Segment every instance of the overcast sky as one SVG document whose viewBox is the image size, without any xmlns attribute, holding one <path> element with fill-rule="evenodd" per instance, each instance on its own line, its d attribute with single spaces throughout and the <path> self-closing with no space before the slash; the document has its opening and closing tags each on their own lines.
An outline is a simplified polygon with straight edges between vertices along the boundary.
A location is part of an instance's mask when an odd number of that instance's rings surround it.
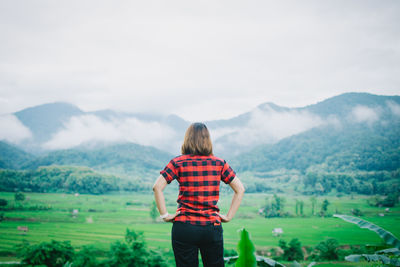
<svg viewBox="0 0 400 267">
<path fill-rule="evenodd" d="M 279 105 L 293 107 L 308 105 L 344 92 L 367 92 L 386 95 L 399 95 L 400 88 L 400 1 L 349 1 L 267 1 L 263 0 L 231 1 L 110 1 L 60 1 L 0 0 L 0 114 L 8 113 L 39 104 L 57 101 L 71 102 L 86 111 L 108 108 L 135 112 L 174 113 L 188 120 L 206 120 L 231 117 L 249 110 L 264 102 L 273 102 Z"/>
</svg>

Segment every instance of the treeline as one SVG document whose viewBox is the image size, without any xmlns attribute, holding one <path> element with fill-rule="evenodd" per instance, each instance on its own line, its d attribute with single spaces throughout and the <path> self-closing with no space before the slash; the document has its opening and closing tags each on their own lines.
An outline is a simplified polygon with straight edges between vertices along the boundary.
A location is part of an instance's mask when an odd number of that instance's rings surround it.
<svg viewBox="0 0 400 267">
<path fill-rule="evenodd" d="M 167 267 L 169 264 L 163 255 L 157 251 L 150 250 L 145 242 L 143 233 L 127 229 L 124 242 L 117 241 L 111 244 L 109 251 L 104 252 L 99 250 L 92 246 L 83 246 L 79 251 L 71 245 L 69 241 L 62 242 L 53 240 L 50 242 L 45 242 L 35 245 L 31 245 L 25 242 L 19 245 L 17 256 L 22 259 L 21 263 L 26 266 L 49 266 L 53 267 L 72 266 L 83 267 L 100 266 L 104 267 L 131 266 L 156 267 Z"/>
<path fill-rule="evenodd" d="M 26 192 L 37 192 L 42 193 L 55 192 L 78 193 L 101 194 L 109 192 L 122 190 L 127 191 L 137 191 L 150 189 L 150 185 L 142 182 L 125 180 L 112 175 L 102 174 L 94 171 L 89 168 L 85 167 L 55 166 L 49 166 L 47 167 L 41 167 L 36 170 L 23 171 L 3 169 L 0 169 L 0 191 L 11 192 L 19 191 Z"/>
<path fill-rule="evenodd" d="M 392 193 L 396 193 L 400 191 L 400 169 L 393 171 L 383 171 L 361 172 L 347 172 L 339 173 L 310 171 L 304 176 L 303 183 L 305 188 L 304 193 L 311 194 L 325 194 L 335 190 L 339 193 L 349 194 L 353 193 L 371 195 L 387 195 Z"/>
<path fill-rule="evenodd" d="M 35 170 L 40 167 L 53 165 L 66 166 L 79 166 L 88 167 L 100 172 L 110 173 L 122 177 L 153 179 L 157 174 L 169 161 L 173 156 L 165 152 L 150 146 L 143 146 L 131 143 L 127 143 L 107 145 L 95 148 L 84 148 L 86 147 L 53 151 L 43 155 L 35 156 L 21 150 L 14 146 L 0 140 L 0 169 L 29 170 Z"/>
</svg>

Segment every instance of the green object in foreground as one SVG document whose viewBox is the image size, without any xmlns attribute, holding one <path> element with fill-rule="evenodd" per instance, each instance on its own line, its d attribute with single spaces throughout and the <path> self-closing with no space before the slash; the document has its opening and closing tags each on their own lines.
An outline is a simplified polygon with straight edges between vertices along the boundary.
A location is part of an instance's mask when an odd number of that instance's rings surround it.
<svg viewBox="0 0 400 267">
<path fill-rule="evenodd" d="M 240 236 L 241 236 L 240 240 L 238 244 L 238 248 L 239 256 L 236 262 L 235 266 L 238 267 L 253 267 L 257 266 L 256 257 L 254 251 L 255 253 L 255 248 L 251 240 L 250 241 L 249 233 L 243 228 L 241 231 Z"/>
<path fill-rule="evenodd" d="M 239 256 L 224 257 L 224 261 L 227 263 L 234 262 L 236 267 L 256 267 L 258 262 L 258 266 L 277 267 L 285 267 L 280 263 L 268 258 L 256 255 L 255 254 L 255 247 L 250 239 L 248 231 L 243 228 L 240 232 L 240 239 L 238 244 L 238 248 Z"/>
</svg>

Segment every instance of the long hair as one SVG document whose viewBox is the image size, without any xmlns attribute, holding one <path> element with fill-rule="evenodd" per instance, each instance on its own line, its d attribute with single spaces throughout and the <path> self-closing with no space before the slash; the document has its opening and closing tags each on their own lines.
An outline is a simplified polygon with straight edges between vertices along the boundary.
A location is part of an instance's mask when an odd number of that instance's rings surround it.
<svg viewBox="0 0 400 267">
<path fill-rule="evenodd" d="M 191 124 L 186 131 L 183 144 L 181 148 L 181 154 L 203 155 L 207 156 L 212 155 L 212 144 L 209 132 L 205 124 L 197 122 Z"/>
</svg>

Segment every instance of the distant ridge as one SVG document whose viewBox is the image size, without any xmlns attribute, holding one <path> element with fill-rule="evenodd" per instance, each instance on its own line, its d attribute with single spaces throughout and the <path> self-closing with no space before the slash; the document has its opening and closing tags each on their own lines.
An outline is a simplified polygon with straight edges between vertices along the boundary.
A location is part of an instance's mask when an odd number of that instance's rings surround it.
<svg viewBox="0 0 400 267">
<path fill-rule="evenodd" d="M 103 146 L 108 146 L 117 143 L 131 142 L 142 144 L 151 145 L 167 153 L 178 154 L 187 127 L 190 123 L 176 115 L 156 115 L 152 114 L 120 112 L 112 110 L 104 110 L 85 112 L 71 104 L 63 102 L 55 102 L 25 109 L 13 114 L 32 132 L 33 139 L 27 139 L 15 145 L 20 149 L 37 154 L 45 154 L 51 151 L 52 146 L 46 145 L 58 135 L 57 144 L 72 144 L 68 146 L 60 146 L 64 148 L 77 149 L 81 146 L 85 147 L 88 143 Z M 368 109 L 379 117 L 378 122 L 384 119 L 387 123 L 396 125 L 398 118 L 392 111 L 389 102 L 400 106 L 400 96 L 386 96 L 363 93 L 350 92 L 338 95 L 308 106 L 292 108 L 280 106 L 270 102 L 263 103 L 250 111 L 228 119 L 207 121 L 205 122 L 213 137 L 214 153 L 224 158 L 231 159 L 257 148 L 276 144 L 283 139 L 294 137 L 299 134 L 314 130 L 314 128 L 325 127 L 327 123 L 335 123 L 349 129 L 351 125 L 359 123 L 349 119 L 353 116 L 355 107 L 363 107 L 356 112 L 363 112 Z M 123 136 L 119 139 L 115 138 L 110 141 L 106 138 L 104 140 L 96 136 L 96 140 L 85 139 L 81 142 L 68 141 L 63 142 L 63 138 L 67 138 L 73 135 L 79 135 L 79 126 L 86 130 L 80 135 L 85 136 L 96 133 L 97 129 L 91 129 L 91 123 L 100 124 L 100 131 L 109 132 L 105 127 L 120 127 L 110 129 L 110 133 Z M 69 133 L 68 129 L 71 118 L 77 118 L 78 126 Z M 363 124 L 361 128 L 367 134 L 371 134 L 370 124 Z M 131 138 L 131 134 L 140 133 L 135 138 Z M 154 133 L 157 133 L 155 141 L 151 139 Z M 131 122 L 130 128 L 123 128 Z M 63 136 L 58 134 L 64 132 Z M 143 138 L 147 142 L 142 142 Z"/>
<path fill-rule="evenodd" d="M 34 159 L 34 156 L 12 145 L 2 141 L 0 141 L 0 169 L 19 169 L 21 166 Z"/>
<path fill-rule="evenodd" d="M 70 117 L 78 115 L 82 115 L 84 113 L 79 108 L 71 104 L 63 102 L 56 102 L 54 103 L 45 104 L 25 109 L 15 113 L 14 114 L 21 122 L 31 130 L 35 142 L 42 142 L 47 140 L 60 129 L 63 127 L 63 123 L 65 123 Z"/>
</svg>

